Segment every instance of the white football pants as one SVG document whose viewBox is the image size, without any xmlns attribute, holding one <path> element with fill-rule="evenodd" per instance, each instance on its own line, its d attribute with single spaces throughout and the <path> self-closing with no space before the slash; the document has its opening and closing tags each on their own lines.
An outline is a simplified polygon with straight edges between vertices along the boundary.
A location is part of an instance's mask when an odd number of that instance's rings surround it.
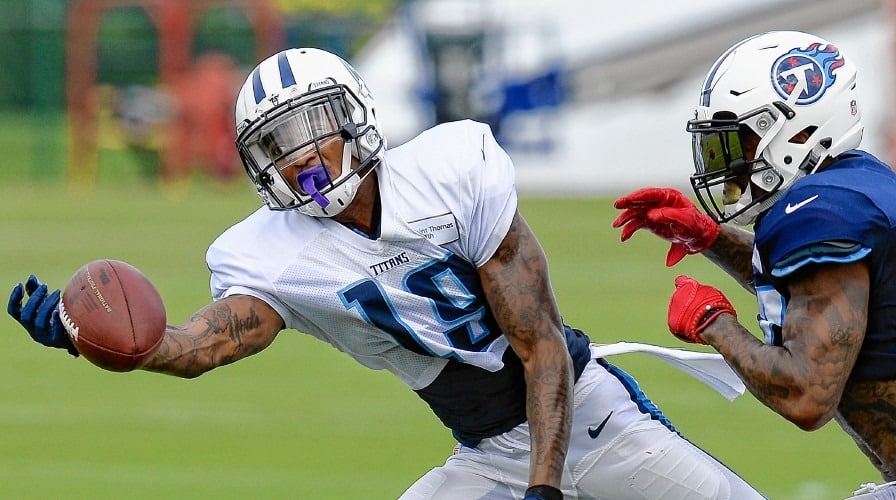
<svg viewBox="0 0 896 500">
<path fill-rule="evenodd" d="M 574 401 L 575 409 L 572 423 L 570 444 L 561 488 L 566 499 L 636 500 L 734 499 L 745 500 L 765 498 L 730 469 L 679 435 L 641 391 L 633 379 L 617 368 L 591 361 L 575 384 Z M 432 469 L 409 487 L 399 500 L 510 500 L 522 498 L 528 482 L 530 454 L 528 424 L 523 423 L 509 432 L 484 440 L 474 449 L 458 445 L 443 466 Z"/>
<path fill-rule="evenodd" d="M 845 500 L 896 500 L 896 482 L 889 482 L 879 485 L 872 483 L 867 483 L 854 492 L 852 496 L 849 497 Z"/>
</svg>

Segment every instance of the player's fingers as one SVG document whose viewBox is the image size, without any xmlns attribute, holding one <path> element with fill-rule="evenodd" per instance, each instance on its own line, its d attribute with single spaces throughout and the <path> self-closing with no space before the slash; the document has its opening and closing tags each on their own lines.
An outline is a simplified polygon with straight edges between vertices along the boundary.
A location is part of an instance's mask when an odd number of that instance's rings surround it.
<svg viewBox="0 0 896 500">
<path fill-rule="evenodd" d="M 684 208 L 660 207 L 651 210 L 646 214 L 646 218 L 652 222 L 665 224 L 680 223 L 688 211 L 688 209 Z"/>
<path fill-rule="evenodd" d="M 662 225 L 667 231 L 670 237 L 675 237 L 681 239 L 688 237 L 695 231 L 681 216 L 681 209 L 670 209 L 659 209 L 651 212 L 648 217 L 651 223 L 658 225 Z"/>
<path fill-rule="evenodd" d="M 47 296 L 38 309 L 35 319 L 35 326 L 41 330 L 47 330 L 50 325 L 50 320 L 59 301 L 60 294 L 60 290 L 55 290 L 53 293 Z"/>
<path fill-rule="evenodd" d="M 51 317 L 50 324 L 48 329 L 50 340 L 52 347 L 62 348 L 66 348 L 72 356 L 78 357 L 78 352 L 74 347 L 68 333 L 60 321 L 58 314 L 53 314 Z"/>
<path fill-rule="evenodd" d="M 30 296 L 41 284 L 41 283 L 34 274 L 31 274 L 26 282 L 25 286 L 25 290 Z"/>
<path fill-rule="evenodd" d="M 626 209 L 615 218 L 612 225 L 614 228 L 618 228 L 628 223 L 629 221 L 637 219 L 643 219 L 645 210 L 643 209 L 633 209 L 629 208 L 631 209 Z"/>
<path fill-rule="evenodd" d="M 674 283 L 676 289 L 680 288 L 686 285 L 690 285 L 693 286 L 699 283 L 694 279 L 689 276 L 685 275 L 680 275 L 675 278 Z"/>
<path fill-rule="evenodd" d="M 666 188 L 659 188 L 649 187 L 640 189 L 618 199 L 613 205 L 617 208 L 633 208 L 638 207 L 645 208 L 655 206 L 671 205 L 675 200 L 677 191 Z"/>
<path fill-rule="evenodd" d="M 647 203 L 651 203 L 656 199 L 655 188 L 642 188 L 617 199 L 614 203 L 614 207 L 621 209 L 641 206 Z"/>
<path fill-rule="evenodd" d="M 35 289 L 30 295 L 26 303 L 21 312 L 21 322 L 28 327 L 33 327 L 34 323 L 34 317 L 38 309 L 45 299 L 47 292 L 47 286 L 42 284 Z"/>
<path fill-rule="evenodd" d="M 614 208 L 619 209 L 631 208 L 630 207 L 630 205 L 628 201 L 628 196 L 624 197 L 621 197 L 614 201 Z"/>
<path fill-rule="evenodd" d="M 10 315 L 17 320 L 19 320 L 21 316 L 22 306 L 21 302 L 24 296 L 24 287 L 20 282 L 12 289 L 9 300 L 7 310 Z"/>
<path fill-rule="evenodd" d="M 672 243 L 668 252 L 666 260 L 666 266 L 671 267 L 681 261 L 688 253 L 687 249 L 684 245 L 676 243 Z M 676 283 L 677 286 L 677 280 Z"/>
<path fill-rule="evenodd" d="M 68 348 L 71 347 L 70 352 L 74 349 L 66 331 L 59 318 L 59 314 L 51 314 L 48 328 L 49 336 L 54 347 L 64 347 Z M 76 357 L 78 355 L 73 353 Z"/>
<path fill-rule="evenodd" d="M 619 198 L 614 203 L 614 207 L 618 209 L 624 209 L 642 206 L 646 203 L 649 203 L 652 198 L 648 193 L 649 189 L 641 189 Z"/>
<path fill-rule="evenodd" d="M 670 241 L 674 241 L 675 235 L 671 229 L 669 223 L 661 218 L 653 220 L 649 216 L 654 210 L 646 211 L 638 217 L 625 222 L 620 237 L 622 241 L 626 241 L 638 230 L 645 228 L 662 238 Z"/>
<path fill-rule="evenodd" d="M 631 238 L 634 233 L 646 225 L 643 220 L 637 219 L 638 220 L 633 220 L 627 223 L 622 229 L 620 237 L 620 240 L 624 242 Z"/>
</svg>

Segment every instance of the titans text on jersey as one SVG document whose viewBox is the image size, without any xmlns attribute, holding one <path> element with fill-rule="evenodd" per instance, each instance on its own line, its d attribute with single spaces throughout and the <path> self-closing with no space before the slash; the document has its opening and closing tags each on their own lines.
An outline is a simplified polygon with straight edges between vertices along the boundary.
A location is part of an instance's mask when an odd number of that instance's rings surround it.
<svg viewBox="0 0 896 500">
<path fill-rule="evenodd" d="M 291 211 L 272 211 L 263 207 L 219 236 L 207 253 L 213 296 L 217 299 L 233 294 L 248 294 L 266 301 L 283 317 L 287 327 L 310 334 L 336 347 L 369 368 L 389 370 L 418 393 L 462 443 L 475 443 L 479 438 L 504 432 L 525 421 L 525 390 L 521 363 L 498 328 L 484 299 L 476 269 L 490 258 L 506 234 L 517 207 L 512 161 L 495 141 L 488 127 L 468 120 L 438 126 L 388 153 L 378 172 L 382 211 L 380 239 L 372 240 L 328 218 L 313 218 Z M 586 335 L 568 328 L 567 335 L 577 375 L 590 357 Z M 453 145 L 451 152 L 439 150 L 448 144 Z"/>
</svg>

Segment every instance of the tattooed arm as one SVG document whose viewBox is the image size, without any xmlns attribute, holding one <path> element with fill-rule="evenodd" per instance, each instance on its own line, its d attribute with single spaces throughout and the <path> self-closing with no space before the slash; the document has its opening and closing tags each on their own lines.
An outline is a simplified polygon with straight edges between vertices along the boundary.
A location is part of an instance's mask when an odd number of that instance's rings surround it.
<svg viewBox="0 0 896 500">
<path fill-rule="evenodd" d="M 549 279 L 546 257 L 538 241 L 521 215 L 517 213 L 506 236 L 494 256 L 478 270 L 484 290 L 495 318 L 524 366 L 527 389 L 527 412 L 531 438 L 530 485 L 547 485 L 559 488 L 569 442 L 572 408 L 572 364 L 565 341 L 562 322 Z"/>
<path fill-rule="evenodd" d="M 207 371 L 259 352 L 271 344 L 283 326 L 283 321 L 277 312 L 262 300 L 246 295 L 233 295 L 212 303 L 199 310 L 185 323 L 178 326 L 168 325 L 161 345 L 142 369 L 188 378 L 196 377 Z"/>
<path fill-rule="evenodd" d="M 757 399 L 804 430 L 816 430 L 834 417 L 848 378 L 859 352 L 865 333 L 868 305 L 869 276 L 867 263 L 860 261 L 855 263 L 815 265 L 798 271 L 788 278 L 790 297 L 782 327 L 783 346 L 766 345 L 752 335 L 730 314 L 722 314 L 701 333 L 702 338 L 717 349 L 740 376 Z"/>
<path fill-rule="evenodd" d="M 896 481 L 896 416 L 896 382 L 889 380 L 868 380 L 864 381 L 850 381 L 847 385 L 838 409 L 837 423 L 851 436 L 858 446 L 880 472 L 885 481 Z"/>
<path fill-rule="evenodd" d="M 753 282 L 752 269 L 752 257 L 754 237 L 752 232 L 727 224 L 722 224 L 717 238 L 707 250 L 703 251 L 703 255 L 731 276 L 744 288 L 754 294 L 756 293 Z"/>
</svg>

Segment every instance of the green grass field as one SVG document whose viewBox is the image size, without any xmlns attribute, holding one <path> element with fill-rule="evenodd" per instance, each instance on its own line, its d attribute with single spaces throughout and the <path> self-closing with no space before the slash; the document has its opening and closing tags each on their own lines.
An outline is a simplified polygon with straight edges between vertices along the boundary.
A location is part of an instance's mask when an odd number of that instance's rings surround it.
<svg viewBox="0 0 896 500">
<path fill-rule="evenodd" d="M 0 495 L 4 498 L 248 498 L 387 499 L 397 497 L 411 481 L 450 455 L 453 440 L 421 401 L 388 374 L 367 370 L 322 343 L 289 330 L 261 354 L 190 381 L 141 372 L 117 374 L 101 371 L 82 359 L 36 345 L 5 313 L 0 323 Z M 166 301 L 170 323 L 179 323 L 208 301 L 208 272 L 203 261 L 208 242 L 260 203 L 246 182 L 227 190 L 200 183 L 189 189 L 160 189 L 143 181 L 132 183 L 103 183 L 95 190 L 77 194 L 55 185 L 7 182 L 0 186 L 0 293 L 32 273 L 60 289 L 79 266 L 94 258 L 117 258 L 138 266 L 156 283 Z M 693 256 L 672 270 L 663 266 L 666 245 L 645 233 L 622 245 L 610 224 L 615 215 L 610 199 L 523 199 L 521 210 L 540 237 L 551 261 L 552 281 L 567 322 L 588 332 L 598 343 L 626 340 L 680 347 L 665 328 L 665 311 L 674 276 L 684 272 L 725 289 L 746 322 L 756 314 L 753 299 L 702 258 Z M 730 403 L 704 385 L 651 357 L 634 354 L 610 359 L 634 375 L 681 432 L 731 466 L 773 499 L 840 499 L 864 481 L 879 481 L 878 474 L 834 422 L 814 433 L 802 432 L 746 395 Z"/>
</svg>

